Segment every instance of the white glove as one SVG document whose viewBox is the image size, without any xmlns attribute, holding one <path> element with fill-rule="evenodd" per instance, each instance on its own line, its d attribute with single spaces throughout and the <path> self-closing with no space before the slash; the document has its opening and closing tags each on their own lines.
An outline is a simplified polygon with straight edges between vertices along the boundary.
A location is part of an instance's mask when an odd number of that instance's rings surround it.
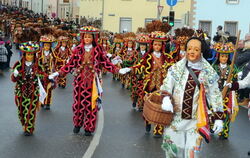
<svg viewBox="0 0 250 158">
<path fill-rule="evenodd" d="M 131 71 L 131 68 L 123 68 L 119 70 L 119 73 L 123 75 Z"/>
<path fill-rule="evenodd" d="M 16 68 L 13 73 L 14 77 L 17 77 L 19 73 Z"/>
<path fill-rule="evenodd" d="M 53 72 L 55 73 L 50 74 L 48 78 L 51 80 L 52 80 L 57 76 L 60 74 L 57 72 Z"/>
<path fill-rule="evenodd" d="M 232 83 L 228 83 L 224 82 L 224 87 L 227 87 L 232 88 Z"/>
<path fill-rule="evenodd" d="M 112 64 L 116 65 L 117 63 L 118 65 L 118 60 L 112 60 L 112 62 L 111 60 Z"/>
<path fill-rule="evenodd" d="M 242 71 L 237 74 L 238 76 L 238 80 L 241 80 L 243 74 Z"/>
<path fill-rule="evenodd" d="M 214 125 L 213 130 L 215 134 L 219 134 L 223 129 L 223 121 L 221 120 L 215 120 L 215 121 Z"/>
<path fill-rule="evenodd" d="M 120 59 L 116 60 L 119 62 L 117 63 L 122 63 L 122 60 Z"/>
<path fill-rule="evenodd" d="M 112 54 L 108 53 L 107 54 L 106 56 L 110 58 L 111 56 L 112 58 Z"/>
<path fill-rule="evenodd" d="M 162 110 L 167 111 L 169 111 L 173 113 L 173 105 L 172 104 L 169 96 L 165 96 L 163 99 L 161 107 L 162 107 Z"/>
</svg>

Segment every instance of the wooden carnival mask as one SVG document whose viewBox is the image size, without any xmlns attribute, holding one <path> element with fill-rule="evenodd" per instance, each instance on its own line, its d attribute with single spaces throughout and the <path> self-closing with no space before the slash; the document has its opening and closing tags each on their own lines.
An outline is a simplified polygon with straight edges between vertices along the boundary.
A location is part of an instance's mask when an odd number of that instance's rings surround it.
<svg viewBox="0 0 250 158">
<path fill-rule="evenodd" d="M 162 46 L 163 45 L 162 41 L 153 41 L 153 50 L 157 52 L 161 52 Z"/>
<path fill-rule="evenodd" d="M 219 60 L 221 64 L 226 64 L 227 63 L 229 59 L 229 55 L 227 54 L 220 54 L 219 56 Z"/>
<path fill-rule="evenodd" d="M 49 43 L 44 43 L 44 49 L 45 51 L 49 51 L 51 47 L 51 44 Z"/>
<path fill-rule="evenodd" d="M 85 44 L 87 45 L 92 44 L 93 40 L 93 35 L 89 33 L 85 33 L 83 39 Z"/>
<path fill-rule="evenodd" d="M 200 41 L 196 39 L 193 39 L 191 40 L 187 43 L 186 56 L 188 60 L 194 63 L 200 61 L 201 57 L 201 43 Z"/>
<path fill-rule="evenodd" d="M 25 58 L 27 62 L 31 62 L 34 61 L 34 54 L 32 53 L 27 52 L 25 56 Z"/>
</svg>

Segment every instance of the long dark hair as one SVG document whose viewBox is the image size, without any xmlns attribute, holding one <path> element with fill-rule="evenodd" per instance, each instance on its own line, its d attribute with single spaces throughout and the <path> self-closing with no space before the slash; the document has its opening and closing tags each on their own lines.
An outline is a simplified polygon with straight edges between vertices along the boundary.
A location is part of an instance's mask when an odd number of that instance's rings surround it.
<svg viewBox="0 0 250 158">
<path fill-rule="evenodd" d="M 146 50 L 145 50 L 147 53 L 148 49 L 148 44 L 144 43 L 139 43 L 138 46 L 137 50 L 136 48 L 137 52 L 140 52 L 140 47 L 141 45 L 145 45 L 146 46 Z"/>
<path fill-rule="evenodd" d="M 222 53 L 218 53 L 218 56 L 214 64 L 217 65 L 221 64 L 220 63 L 219 59 L 221 54 Z M 230 55 L 231 54 L 227 54 L 228 56 L 227 64 L 230 65 L 231 64 Z"/>
</svg>

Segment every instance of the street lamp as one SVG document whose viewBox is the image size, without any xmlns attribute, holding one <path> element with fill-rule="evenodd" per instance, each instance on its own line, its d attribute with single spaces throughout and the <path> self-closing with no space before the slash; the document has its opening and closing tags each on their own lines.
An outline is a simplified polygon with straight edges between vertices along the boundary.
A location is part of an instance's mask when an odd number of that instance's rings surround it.
<svg viewBox="0 0 250 158">
<path fill-rule="evenodd" d="M 102 24 L 101 28 L 103 31 L 104 25 L 104 0 L 102 0 Z"/>
</svg>

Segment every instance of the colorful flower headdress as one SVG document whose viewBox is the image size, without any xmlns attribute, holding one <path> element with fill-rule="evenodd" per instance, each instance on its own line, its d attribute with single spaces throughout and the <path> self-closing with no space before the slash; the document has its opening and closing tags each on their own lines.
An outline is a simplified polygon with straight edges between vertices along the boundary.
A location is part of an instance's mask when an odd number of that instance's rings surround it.
<svg viewBox="0 0 250 158">
<path fill-rule="evenodd" d="M 235 48 L 233 44 L 231 42 L 229 43 L 223 43 L 225 44 L 221 43 L 215 43 L 213 46 L 213 48 L 216 52 L 221 53 L 229 54 L 233 52 L 234 52 Z"/>
<path fill-rule="evenodd" d="M 147 32 L 151 34 L 150 35 L 151 40 L 164 41 L 166 41 L 170 38 L 167 35 L 167 33 L 171 30 L 171 26 L 167 23 L 163 23 L 163 22 L 159 20 L 154 20 L 156 21 L 152 21 L 152 22 L 147 24 L 146 27 Z"/>
<path fill-rule="evenodd" d="M 54 42 L 56 41 L 54 36 L 52 35 L 44 35 L 40 37 L 40 41 L 43 42 L 49 43 Z"/>
<path fill-rule="evenodd" d="M 100 39 L 103 40 L 109 40 L 109 32 L 107 31 L 102 31 L 100 34 Z"/>
<path fill-rule="evenodd" d="M 30 42 L 21 43 L 19 48 L 21 48 L 19 49 L 23 52 L 27 52 L 32 53 L 30 52 L 34 53 L 38 51 L 39 51 L 39 44 L 37 42 L 29 41 Z"/>
<path fill-rule="evenodd" d="M 151 42 L 151 40 L 148 34 L 139 33 L 141 34 L 137 34 L 136 39 L 137 42 L 140 43 L 145 43 L 146 44 Z"/>
<path fill-rule="evenodd" d="M 116 43 L 123 43 L 123 35 L 121 34 L 116 34 L 113 42 Z"/>
<path fill-rule="evenodd" d="M 69 39 L 69 37 L 64 36 L 60 36 L 58 39 L 58 41 L 62 42 L 65 41 L 67 42 Z"/>
<path fill-rule="evenodd" d="M 136 37 L 135 33 L 131 32 L 127 32 L 129 33 L 124 34 L 124 38 L 123 38 L 125 42 L 131 41 L 135 41 L 136 39 Z"/>
<path fill-rule="evenodd" d="M 194 36 L 195 31 L 192 29 L 188 29 L 190 28 L 182 27 L 184 28 L 179 28 L 175 30 L 175 34 L 177 42 L 179 42 L 181 44 L 185 44 L 189 38 L 192 38 L 190 37 Z"/>
<path fill-rule="evenodd" d="M 162 41 L 167 41 L 169 39 L 166 33 L 161 31 L 153 31 L 155 32 L 151 32 L 150 36 L 151 40 Z"/>
<path fill-rule="evenodd" d="M 100 32 L 99 29 L 92 26 L 85 26 L 81 28 L 80 29 L 80 33 L 87 33 L 98 34 Z"/>
</svg>

